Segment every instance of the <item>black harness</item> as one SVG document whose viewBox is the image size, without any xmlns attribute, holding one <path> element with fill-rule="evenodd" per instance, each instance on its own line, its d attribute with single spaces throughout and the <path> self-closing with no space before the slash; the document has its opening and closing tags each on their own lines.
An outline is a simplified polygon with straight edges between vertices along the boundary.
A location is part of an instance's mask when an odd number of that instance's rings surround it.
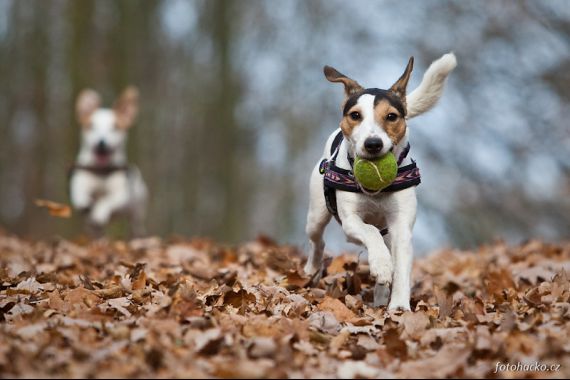
<svg viewBox="0 0 570 380">
<path fill-rule="evenodd" d="M 336 161 L 343 138 L 342 130 L 335 137 L 331 146 L 330 152 L 331 156 L 330 160 L 324 159 L 321 162 L 319 168 L 320 173 L 324 175 L 324 194 L 328 210 L 337 220 L 341 224 L 337 209 L 336 190 L 367 194 L 371 192 L 363 190 L 361 186 L 356 180 L 352 170 L 348 170 L 341 168 L 336 165 Z M 397 177 L 389 186 L 381 190 L 381 192 L 394 192 L 418 185 L 421 181 L 419 169 L 413 159 L 411 164 L 398 168 Z M 403 161 L 407 156 L 410 150 L 410 144 L 408 144 L 398 158 L 397 163 L 399 167 Z M 348 160 L 352 169 L 355 160 L 347 154 Z M 388 229 L 381 230 L 382 235 L 387 234 Z"/>
<path fill-rule="evenodd" d="M 85 165 L 75 164 L 70 166 L 68 170 L 68 177 L 69 179 L 76 170 L 83 170 L 100 177 L 105 177 L 110 175 L 118 171 L 123 171 L 130 172 L 131 168 L 129 165 L 113 165 L 105 166 Z"/>
</svg>

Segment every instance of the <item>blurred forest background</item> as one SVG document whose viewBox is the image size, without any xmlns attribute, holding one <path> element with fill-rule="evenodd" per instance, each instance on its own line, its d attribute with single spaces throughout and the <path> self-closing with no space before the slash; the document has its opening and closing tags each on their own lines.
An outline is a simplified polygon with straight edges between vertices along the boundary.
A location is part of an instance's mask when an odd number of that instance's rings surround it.
<svg viewBox="0 0 570 380">
<path fill-rule="evenodd" d="M 140 167 L 151 191 L 148 222 L 149 233 L 163 235 L 209 236 L 228 242 L 242 241 L 261 233 L 303 247 L 309 173 L 321 154 L 326 137 L 338 126 L 342 88 L 326 82 L 321 69 L 327 63 L 370 87 L 388 88 L 401 74 L 410 55 L 417 59 L 409 89 L 416 87 L 430 62 L 448 51 L 455 51 L 460 66 L 452 73 L 441 103 L 431 112 L 410 121 L 412 152 L 422 171 L 423 182 L 418 189 L 419 209 L 414 239 L 418 252 L 448 245 L 466 247 L 499 238 L 514 242 L 533 237 L 557 240 L 568 238 L 570 229 L 570 3 L 564 0 L 534 1 L 350 1 L 168 0 L 122 1 L 0 0 L 0 228 L 27 237 L 76 236 L 82 231 L 79 219 L 54 219 L 33 205 L 35 197 L 68 203 L 66 173 L 78 150 L 79 130 L 74 113 L 75 97 L 82 88 L 91 87 L 101 92 L 107 107 L 128 83 L 140 87 L 141 113 L 129 137 L 129 159 Z M 342 231 L 335 225 L 327 230 L 327 242 L 332 251 L 345 248 Z"/>
</svg>

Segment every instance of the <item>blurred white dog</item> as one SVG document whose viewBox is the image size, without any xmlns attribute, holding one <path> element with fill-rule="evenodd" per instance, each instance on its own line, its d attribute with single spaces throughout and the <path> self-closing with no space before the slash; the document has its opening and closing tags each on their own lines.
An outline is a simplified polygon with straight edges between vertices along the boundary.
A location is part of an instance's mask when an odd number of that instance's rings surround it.
<svg viewBox="0 0 570 380">
<path fill-rule="evenodd" d="M 81 147 L 75 163 L 69 172 L 71 202 L 74 208 L 86 215 L 86 226 L 92 235 L 99 237 L 103 234 L 104 228 L 114 215 L 123 214 L 129 218 L 132 236 L 142 236 L 145 232 L 145 216 L 147 197 L 147 188 L 138 168 L 127 163 L 126 148 L 127 131 L 134 123 L 138 110 L 138 91 L 133 87 L 128 87 L 117 100 L 112 109 L 100 108 L 101 103 L 100 96 L 94 90 L 88 89 L 81 91 L 76 102 L 77 119 L 81 127 Z"/>
<path fill-rule="evenodd" d="M 343 112 L 339 128 L 328 137 L 323 155 L 312 172 L 310 183 L 310 204 L 307 219 L 306 231 L 312 244 L 304 271 L 314 275 L 321 270 L 324 242 L 322 236 L 325 228 L 333 215 L 338 219 L 349 241 L 364 245 L 368 251 L 371 275 L 376 278 L 375 303 L 385 305 L 390 297 L 389 309 L 410 309 L 411 268 L 413 255 L 412 242 L 412 231 L 416 216 L 416 187 L 420 182 L 419 170 L 408 154 L 410 150 L 406 120 L 426 112 L 434 106 L 441 96 L 447 76 L 456 67 L 456 57 L 450 53 L 433 62 L 426 72 L 419 87 L 408 96 L 406 90 L 413 67 L 413 56 L 410 60 L 402 76 L 387 90 L 363 87 L 355 81 L 326 65 L 324 71 L 327 80 L 344 84 L 345 96 L 342 106 Z M 377 192 L 368 191 L 356 181 L 352 172 L 352 165 L 355 158 L 374 159 L 382 156 L 391 151 L 398 160 L 398 176 L 390 186 Z"/>
</svg>

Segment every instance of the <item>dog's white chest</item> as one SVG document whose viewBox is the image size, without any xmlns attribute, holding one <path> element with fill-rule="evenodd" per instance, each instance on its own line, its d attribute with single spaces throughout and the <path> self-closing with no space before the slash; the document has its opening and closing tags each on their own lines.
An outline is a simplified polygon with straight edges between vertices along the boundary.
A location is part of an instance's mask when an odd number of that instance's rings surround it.
<svg viewBox="0 0 570 380">
<path fill-rule="evenodd" d="M 370 196 L 362 195 L 359 201 L 359 206 L 356 208 L 358 215 L 359 213 L 366 223 L 374 225 L 378 227 L 385 227 L 386 223 L 385 220 L 386 210 L 383 206 L 387 197 L 384 195 L 374 196 Z"/>
</svg>

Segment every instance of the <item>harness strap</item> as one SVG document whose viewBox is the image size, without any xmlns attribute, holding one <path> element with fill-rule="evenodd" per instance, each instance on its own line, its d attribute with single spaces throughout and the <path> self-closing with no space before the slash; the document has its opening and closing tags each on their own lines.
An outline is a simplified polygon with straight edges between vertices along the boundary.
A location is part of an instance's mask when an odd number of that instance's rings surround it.
<svg viewBox="0 0 570 380">
<path fill-rule="evenodd" d="M 332 157 L 334 153 L 334 159 L 336 159 L 337 154 L 338 156 L 338 151 L 341 143 L 343 139 L 343 136 L 342 131 L 339 131 L 339 132 L 335 137 L 331 146 L 330 153 Z M 335 151 L 336 149 L 336 153 L 335 155 Z"/>
<path fill-rule="evenodd" d="M 74 164 L 69 167 L 68 172 L 68 177 L 70 177 L 75 170 L 82 170 L 87 171 L 95 175 L 100 176 L 107 176 L 115 172 L 120 171 L 129 171 L 129 165 L 122 165 L 100 166 L 102 167 L 97 166 L 83 165 L 78 164 Z"/>
<path fill-rule="evenodd" d="M 352 171 L 336 166 L 336 160 L 338 156 L 343 137 L 341 130 L 335 137 L 331 146 L 330 152 L 331 156 L 330 160 L 324 159 L 320 162 L 319 172 L 324 175 L 324 195 L 327 208 L 340 224 L 342 223 L 338 215 L 337 207 L 336 194 L 336 190 L 361 193 L 363 192 L 360 186 L 356 180 Z M 398 168 L 397 178 L 387 187 L 380 192 L 393 192 L 416 186 L 421 182 L 420 173 L 415 161 L 413 159 L 411 164 Z M 410 149 L 410 143 L 404 149 L 398 158 L 397 163 L 399 167 L 409 153 Z M 355 159 L 347 155 L 351 168 Z M 382 235 L 388 234 L 388 230 L 386 228 L 380 231 Z"/>
</svg>

